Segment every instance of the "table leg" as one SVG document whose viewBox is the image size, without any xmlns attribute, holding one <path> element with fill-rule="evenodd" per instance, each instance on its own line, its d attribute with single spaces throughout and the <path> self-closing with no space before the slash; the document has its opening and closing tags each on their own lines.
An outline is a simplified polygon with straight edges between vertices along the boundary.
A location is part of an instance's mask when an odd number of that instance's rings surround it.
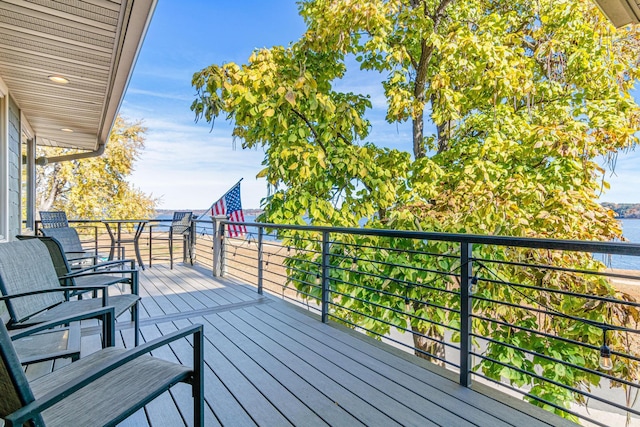
<svg viewBox="0 0 640 427">
<path fill-rule="evenodd" d="M 139 265 L 142 270 L 145 270 L 144 264 L 140 253 L 139 244 L 139 239 L 144 229 L 145 223 L 141 223 L 139 224 L 138 224 L 134 238 L 134 248 L 136 253 L 136 257 Z"/>
<path fill-rule="evenodd" d="M 109 258 L 108 258 L 110 261 L 113 260 L 114 250 L 115 250 L 116 242 L 115 237 L 111 229 L 109 224 L 105 222 L 104 224 L 111 240 L 111 246 L 109 254 Z"/>
</svg>

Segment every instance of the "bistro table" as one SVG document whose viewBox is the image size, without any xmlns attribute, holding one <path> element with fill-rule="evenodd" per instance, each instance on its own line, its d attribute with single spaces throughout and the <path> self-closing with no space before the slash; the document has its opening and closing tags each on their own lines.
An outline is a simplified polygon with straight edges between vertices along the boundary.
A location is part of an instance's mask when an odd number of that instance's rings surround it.
<svg viewBox="0 0 640 427">
<path fill-rule="evenodd" d="M 125 243 L 133 243 L 137 261 L 140 268 L 145 269 L 139 249 L 139 239 L 143 231 L 145 226 L 150 221 L 145 219 L 130 219 L 128 220 L 102 220 L 102 222 L 105 226 L 111 240 L 111 247 L 109 255 L 109 260 L 113 259 L 115 248 Z M 135 232 L 133 238 L 129 237 L 125 237 L 123 238 L 121 233 L 123 224 L 133 224 L 135 227 Z M 116 225 L 116 232 L 114 232 L 110 226 Z"/>
</svg>

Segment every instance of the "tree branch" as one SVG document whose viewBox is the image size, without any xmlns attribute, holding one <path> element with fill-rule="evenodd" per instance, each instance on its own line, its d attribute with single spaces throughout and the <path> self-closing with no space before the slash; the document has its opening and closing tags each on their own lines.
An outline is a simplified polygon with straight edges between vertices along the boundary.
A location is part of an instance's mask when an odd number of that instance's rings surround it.
<svg viewBox="0 0 640 427">
<path fill-rule="evenodd" d="M 429 64 L 434 52 L 434 45 L 429 45 L 424 37 L 421 42 L 421 53 L 419 62 L 416 71 L 416 77 L 414 85 L 414 98 L 422 105 L 426 104 L 425 94 L 427 73 Z M 413 118 L 413 143 L 414 155 L 416 159 L 425 157 L 426 153 L 423 140 L 424 120 L 423 114 L 425 109 L 421 109 L 419 116 Z M 423 3 L 425 16 L 430 17 L 433 22 L 433 31 L 436 33 L 443 17 L 444 10 L 453 0 L 442 0 L 436 9 L 433 15 L 429 15 L 426 3 Z M 412 0 L 411 5 L 415 8 L 419 7 L 419 0 Z"/>
<path fill-rule="evenodd" d="M 322 142 L 319 139 L 317 132 L 307 118 L 301 113 L 295 109 L 296 108 L 291 107 L 292 111 L 300 118 L 304 121 L 312 133 L 314 137 L 315 141 L 316 141 L 323 151 L 326 156 L 327 152 L 326 148 Z"/>
</svg>

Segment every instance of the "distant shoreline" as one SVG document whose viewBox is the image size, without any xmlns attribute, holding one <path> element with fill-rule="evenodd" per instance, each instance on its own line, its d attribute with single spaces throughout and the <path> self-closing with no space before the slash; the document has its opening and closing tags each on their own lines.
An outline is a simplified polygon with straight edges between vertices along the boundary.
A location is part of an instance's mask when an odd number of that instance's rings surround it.
<svg viewBox="0 0 640 427">
<path fill-rule="evenodd" d="M 617 219 L 640 219 L 640 203 L 613 203 L 605 202 L 601 205 L 610 209 L 616 213 Z"/>
</svg>

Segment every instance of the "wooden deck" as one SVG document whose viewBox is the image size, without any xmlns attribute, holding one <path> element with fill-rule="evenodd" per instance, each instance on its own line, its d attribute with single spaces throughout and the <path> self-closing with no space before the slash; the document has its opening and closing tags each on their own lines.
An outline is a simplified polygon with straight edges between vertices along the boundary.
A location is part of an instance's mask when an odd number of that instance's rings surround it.
<svg viewBox="0 0 640 427">
<path fill-rule="evenodd" d="M 141 337 L 146 341 L 194 323 L 203 323 L 205 330 L 205 373 L 206 425 L 249 426 L 257 425 L 270 426 L 360 425 L 375 426 L 409 425 L 418 426 L 523 426 L 574 425 L 544 411 L 479 385 L 467 389 L 448 379 L 452 375 L 412 356 L 336 325 L 323 324 L 315 317 L 290 304 L 270 296 L 260 296 L 253 287 L 230 280 L 212 279 L 211 273 L 196 267 L 155 265 L 141 273 Z M 127 426 L 177 426 L 191 423 L 192 401 L 189 387 L 178 385 L 124 422 Z M 186 340 L 153 354 L 159 357 L 191 364 L 191 345 Z M 100 346 L 99 328 L 86 323 L 83 327 L 82 350 L 85 355 Z M 133 330 L 128 326 L 119 331 L 118 345 L 132 346 Z M 28 367 L 27 374 L 35 377 L 48 368 L 41 364 Z"/>
</svg>

